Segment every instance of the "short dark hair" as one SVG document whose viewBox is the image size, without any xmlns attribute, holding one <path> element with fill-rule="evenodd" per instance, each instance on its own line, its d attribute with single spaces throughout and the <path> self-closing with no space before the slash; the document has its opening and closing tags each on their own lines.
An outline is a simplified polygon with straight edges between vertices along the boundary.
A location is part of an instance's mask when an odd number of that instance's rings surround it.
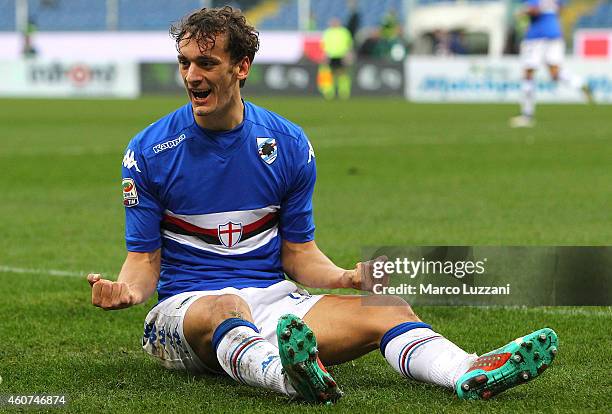
<svg viewBox="0 0 612 414">
<path fill-rule="evenodd" d="M 259 47 L 259 32 L 247 22 L 245 17 L 239 9 L 235 9 L 229 6 L 225 6 L 221 8 L 203 8 L 184 16 L 181 20 L 170 27 L 170 35 L 175 41 L 178 52 L 180 42 L 184 40 L 195 39 L 201 51 L 214 48 L 215 42 L 215 37 L 221 34 L 227 35 L 226 49 L 229 53 L 232 63 L 237 63 L 246 56 L 252 64 Z M 244 85 L 245 80 L 241 80 L 240 87 Z"/>
</svg>

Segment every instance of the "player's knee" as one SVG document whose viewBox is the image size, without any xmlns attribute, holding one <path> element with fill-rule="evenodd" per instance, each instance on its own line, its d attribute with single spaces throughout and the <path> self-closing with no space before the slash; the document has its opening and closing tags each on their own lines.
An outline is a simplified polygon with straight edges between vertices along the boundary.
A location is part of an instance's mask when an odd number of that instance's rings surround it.
<svg viewBox="0 0 612 414">
<path fill-rule="evenodd" d="M 393 320 L 406 319 L 402 321 L 418 321 L 418 318 L 406 300 L 399 296 L 393 295 L 370 295 L 365 301 L 366 304 L 373 306 L 384 306 L 385 312 L 393 314 Z"/>
<path fill-rule="evenodd" d="M 372 323 L 368 325 L 371 329 L 368 329 L 372 343 L 377 345 L 381 337 L 391 329 L 400 324 L 407 322 L 416 322 L 420 320 L 411 307 L 402 297 L 390 295 L 384 297 L 384 302 L 378 302 L 376 306 L 371 307 L 369 313 Z"/>
<path fill-rule="evenodd" d="M 558 67 L 556 66 L 552 66 L 550 67 L 549 68 L 549 73 L 551 77 L 551 78 L 554 82 L 558 82 L 560 77 L 560 71 Z"/>
<path fill-rule="evenodd" d="M 246 302 L 239 296 L 231 294 L 225 294 L 223 295 L 215 296 L 211 306 L 211 314 L 214 315 L 215 323 L 216 325 L 226 319 L 233 318 L 239 318 L 249 320 L 251 320 L 250 308 Z"/>
<path fill-rule="evenodd" d="M 419 319 L 414 312 L 412 308 L 402 297 L 398 296 L 391 296 L 392 305 L 397 308 L 399 316 L 406 320 L 404 322 L 413 321 L 419 321 Z"/>
</svg>

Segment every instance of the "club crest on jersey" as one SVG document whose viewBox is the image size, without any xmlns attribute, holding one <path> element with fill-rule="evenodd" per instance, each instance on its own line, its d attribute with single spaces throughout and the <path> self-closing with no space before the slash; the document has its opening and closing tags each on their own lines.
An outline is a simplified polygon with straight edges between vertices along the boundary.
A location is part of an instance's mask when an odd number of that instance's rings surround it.
<svg viewBox="0 0 612 414">
<path fill-rule="evenodd" d="M 133 179 L 129 178 L 124 178 L 122 181 L 123 202 L 124 206 L 129 207 L 137 206 L 139 202 L 136 187 Z"/>
<path fill-rule="evenodd" d="M 267 138 L 263 137 L 261 138 L 257 138 L 258 153 L 262 160 L 268 164 L 272 164 L 276 159 L 278 155 L 278 150 L 276 140 L 273 138 Z"/>
<path fill-rule="evenodd" d="M 236 245 L 240 240 L 242 236 L 243 230 L 242 223 L 237 223 L 230 221 L 226 223 L 218 226 L 218 235 L 219 239 L 223 246 L 230 248 Z"/>
</svg>

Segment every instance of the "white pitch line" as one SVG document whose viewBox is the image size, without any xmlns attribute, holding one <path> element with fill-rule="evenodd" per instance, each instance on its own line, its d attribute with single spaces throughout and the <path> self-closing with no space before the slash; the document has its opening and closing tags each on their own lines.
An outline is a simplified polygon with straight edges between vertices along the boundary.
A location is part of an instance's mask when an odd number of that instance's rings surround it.
<svg viewBox="0 0 612 414">
<path fill-rule="evenodd" d="M 496 309 L 500 309 L 515 310 L 524 312 L 545 314 L 562 315 L 579 316 L 577 315 L 612 317 L 612 307 L 607 307 L 607 310 L 594 309 L 590 309 L 582 307 L 577 308 L 571 307 L 548 307 L 544 308 L 534 307 L 507 306 L 501 307 L 492 306 L 487 308 Z M 85 279 L 88 272 L 85 271 L 79 272 L 51 269 L 40 269 L 16 267 L 0 265 L 0 273 L 38 274 L 39 275 L 53 276 L 76 277 Z"/>
<path fill-rule="evenodd" d="M 56 276 L 79 277 L 85 279 L 87 272 L 78 272 L 61 270 L 49 269 L 42 269 L 24 268 L 8 266 L 0 265 L 0 273 L 10 273 L 31 274 L 35 274 L 51 276 Z"/>
<path fill-rule="evenodd" d="M 608 306 L 607 310 L 591 309 L 586 309 L 582 307 L 577 308 L 562 306 L 563 307 L 547 308 L 542 309 L 536 308 L 530 308 L 522 309 L 524 312 L 537 313 L 558 315 L 577 316 L 593 316 L 612 317 L 612 308 Z"/>
<path fill-rule="evenodd" d="M 543 306 L 541 307 L 537 306 L 531 307 L 515 305 L 517 306 L 509 305 L 507 306 L 475 306 L 474 308 L 497 310 L 505 310 L 529 313 L 560 315 L 571 316 L 589 316 L 612 317 L 612 306 L 598 306 L 596 310 L 589 306 Z"/>
<path fill-rule="evenodd" d="M 95 155 L 115 155 L 120 156 L 123 150 L 119 147 L 95 147 L 73 146 L 71 147 L 62 147 L 55 149 L 37 148 L 15 149 L 0 151 L 0 157 L 25 156 L 72 156 Z"/>
</svg>

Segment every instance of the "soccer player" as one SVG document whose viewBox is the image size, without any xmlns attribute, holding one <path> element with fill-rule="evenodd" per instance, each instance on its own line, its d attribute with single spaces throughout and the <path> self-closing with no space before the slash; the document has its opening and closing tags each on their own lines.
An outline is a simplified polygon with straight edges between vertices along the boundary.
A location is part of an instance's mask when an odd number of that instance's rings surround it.
<svg viewBox="0 0 612 414">
<path fill-rule="evenodd" d="M 324 31 L 322 39 L 322 46 L 327 58 L 327 65 L 323 64 L 319 69 L 320 73 L 319 77 L 326 80 L 320 84 L 320 88 L 323 95 L 326 99 L 330 100 L 335 98 L 337 89 L 337 95 L 342 99 L 349 99 L 351 92 L 351 77 L 349 63 L 352 57 L 353 41 L 351 33 L 346 27 L 344 27 L 338 18 L 332 18 L 329 23 L 329 27 Z M 327 72 L 327 76 L 321 74 Z"/>
<path fill-rule="evenodd" d="M 401 298 L 385 296 L 383 306 L 364 306 L 362 296 L 310 295 L 284 276 L 308 287 L 372 289 L 372 262 L 359 263 L 350 271 L 335 266 L 316 246 L 311 202 L 315 180 L 315 154 L 303 130 L 280 116 L 241 99 L 240 87 L 247 79 L 259 42 L 257 33 L 237 10 L 228 7 L 195 11 L 171 29 L 178 51 L 178 64 L 190 102 L 144 129 L 129 144 L 123 162 L 123 196 L 125 204 L 127 256 L 116 282 L 94 274 L 88 275 L 93 305 L 109 310 L 125 308 L 145 302 L 157 290 L 159 302 L 146 315 L 142 347 L 168 368 L 200 373 L 224 373 L 237 381 L 313 402 L 334 402 L 342 395 L 337 384 L 323 366 L 348 361 L 379 348 L 392 367 L 404 376 L 454 389 L 461 398 L 486 398 L 537 375 L 551 363 L 558 342 L 551 329 L 540 330 L 481 357 L 467 353 L 420 320 Z"/>
<path fill-rule="evenodd" d="M 565 46 L 559 18 L 559 13 L 565 0 L 525 0 L 526 6 L 524 13 L 530 18 L 530 23 L 520 47 L 520 55 L 524 70 L 522 88 L 522 95 L 520 104 L 521 114 L 510 119 L 510 125 L 517 128 L 534 126 L 535 102 L 536 83 L 535 78 L 536 69 L 544 62 L 547 66 L 552 80 L 556 83 L 561 82 L 571 87 L 581 89 L 588 101 L 594 102 L 590 88 L 580 77 L 573 75 L 561 68 L 565 52 Z"/>
</svg>

